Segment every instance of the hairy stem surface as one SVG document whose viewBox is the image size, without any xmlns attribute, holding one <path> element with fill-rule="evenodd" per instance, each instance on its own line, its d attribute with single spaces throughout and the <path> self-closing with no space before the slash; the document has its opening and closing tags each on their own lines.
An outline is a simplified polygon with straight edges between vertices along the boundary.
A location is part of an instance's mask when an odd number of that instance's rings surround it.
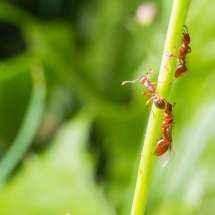
<svg viewBox="0 0 215 215">
<path fill-rule="evenodd" d="M 189 5 L 191 0 L 174 0 L 173 3 L 170 19 L 168 28 L 166 38 L 158 79 L 157 92 L 165 98 L 167 98 L 171 87 L 172 82 L 174 79 L 174 74 L 176 63 L 176 57 L 172 57 L 170 55 L 177 56 L 179 47 L 181 43 L 181 37 Z M 153 105 L 150 114 L 142 151 L 141 156 L 136 184 L 131 213 L 133 215 L 142 215 L 145 209 L 153 167 L 155 157 L 154 153 L 157 140 L 158 141 L 160 133 L 160 127 L 162 112 Z"/>
</svg>

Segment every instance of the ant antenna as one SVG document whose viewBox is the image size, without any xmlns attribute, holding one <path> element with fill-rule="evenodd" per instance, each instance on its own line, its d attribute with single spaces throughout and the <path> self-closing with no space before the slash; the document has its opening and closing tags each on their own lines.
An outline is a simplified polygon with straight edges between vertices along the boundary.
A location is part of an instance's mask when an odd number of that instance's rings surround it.
<svg viewBox="0 0 215 215">
<path fill-rule="evenodd" d="M 188 29 L 186 25 L 183 25 L 183 27 L 186 32 L 187 33 L 188 33 Z"/>
<path fill-rule="evenodd" d="M 140 80 L 141 76 L 140 78 L 133 80 L 127 80 L 122 82 L 121 85 L 124 86 L 128 84 L 133 84 Z"/>
</svg>

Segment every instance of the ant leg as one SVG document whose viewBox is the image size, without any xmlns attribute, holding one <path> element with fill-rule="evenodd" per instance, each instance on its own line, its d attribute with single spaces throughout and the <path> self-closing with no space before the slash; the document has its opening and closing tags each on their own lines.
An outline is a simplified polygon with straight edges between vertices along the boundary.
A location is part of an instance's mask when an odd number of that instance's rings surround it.
<svg viewBox="0 0 215 215">
<path fill-rule="evenodd" d="M 184 30 L 187 34 L 188 33 L 188 29 L 186 25 L 183 25 Z"/>
<path fill-rule="evenodd" d="M 152 109 L 151 112 L 154 118 L 155 114 L 153 110 Z"/>
<path fill-rule="evenodd" d="M 167 53 L 165 54 L 166 58 L 166 65 L 165 63 L 164 67 L 167 71 L 168 68 L 167 63 L 172 57 L 177 57 L 178 59 L 178 56 L 172 53 Z"/>
<path fill-rule="evenodd" d="M 188 49 L 187 53 L 190 53 L 191 52 L 191 48 L 192 47 L 188 46 Z"/>
<path fill-rule="evenodd" d="M 165 55 L 167 59 L 168 60 L 173 57 L 178 57 L 178 55 L 171 53 L 166 53 Z"/>
<path fill-rule="evenodd" d="M 147 100 L 146 105 L 146 107 L 147 105 L 150 112 L 150 109 L 153 116 L 155 115 L 155 114 L 152 108 L 150 107 L 153 107 L 148 105 L 151 105 L 153 98 L 151 96 L 151 98 Z"/>
<path fill-rule="evenodd" d="M 178 61 L 179 59 L 179 64 L 183 65 L 187 64 L 186 63 L 184 58 L 180 58 L 179 56 Z"/>
<path fill-rule="evenodd" d="M 150 82 L 155 85 L 158 83 L 155 81 Z"/>
<path fill-rule="evenodd" d="M 146 92 L 142 93 L 143 95 L 144 96 L 152 98 L 151 97 L 151 92 L 147 91 L 149 92 Z"/>
<path fill-rule="evenodd" d="M 176 104 L 176 102 L 173 102 L 172 105 L 174 108 Z"/>
<path fill-rule="evenodd" d="M 152 83 L 150 84 L 156 86 L 157 85 L 157 81 L 153 81 L 149 82 Z"/>
<path fill-rule="evenodd" d="M 168 58 L 174 57 L 178 57 L 178 55 L 171 53 L 167 55 L 170 57 Z"/>
<path fill-rule="evenodd" d="M 170 152 L 171 153 L 174 155 L 175 155 L 175 151 L 173 146 L 172 145 L 171 143 Z"/>
<path fill-rule="evenodd" d="M 151 107 L 150 108 L 149 104 L 150 106 L 153 99 L 153 95 L 152 97 L 151 92 L 146 92 L 142 94 L 145 96 L 150 97 L 146 102 L 146 106 L 148 106 L 149 112 Z M 154 112 L 152 111 L 153 116 L 154 114 Z"/>
<path fill-rule="evenodd" d="M 146 106 L 147 104 L 148 106 L 153 99 L 152 95 L 146 102 Z"/>
<path fill-rule="evenodd" d="M 146 92 L 142 94 L 145 96 L 150 97 L 146 102 L 146 107 L 147 105 L 149 112 L 151 107 L 148 105 L 151 105 L 151 99 L 152 101 L 151 94 L 150 92 Z M 153 112 L 153 114 L 154 114 L 154 113 Z"/>
</svg>

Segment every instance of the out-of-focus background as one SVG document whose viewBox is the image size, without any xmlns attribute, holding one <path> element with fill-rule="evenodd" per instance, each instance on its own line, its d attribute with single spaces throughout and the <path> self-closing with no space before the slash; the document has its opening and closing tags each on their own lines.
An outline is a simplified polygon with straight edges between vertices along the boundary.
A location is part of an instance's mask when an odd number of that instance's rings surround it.
<svg viewBox="0 0 215 215">
<path fill-rule="evenodd" d="M 134 188 L 142 141 L 145 131 L 149 109 L 145 105 L 146 99 L 142 94 L 142 89 L 137 86 L 123 88 L 120 84 L 123 80 L 136 78 L 150 67 L 154 68 L 158 72 L 172 1 L 166 0 L 149 1 L 99 0 L 7 0 L 0 2 L 0 177 L 0 215 L 24 215 L 100 215 L 129 214 Z M 215 173 L 214 169 L 215 157 L 215 15 L 215 5 L 213 0 L 193 0 L 189 12 L 186 24 L 190 30 L 192 51 L 187 58 L 188 72 L 186 76 L 174 81 L 169 100 L 176 103 L 174 107 L 175 124 L 173 130 L 174 153 L 171 161 L 166 168 L 162 168 L 158 159 L 154 171 L 146 214 L 184 214 L 205 214 L 210 215 L 215 214 Z"/>
</svg>

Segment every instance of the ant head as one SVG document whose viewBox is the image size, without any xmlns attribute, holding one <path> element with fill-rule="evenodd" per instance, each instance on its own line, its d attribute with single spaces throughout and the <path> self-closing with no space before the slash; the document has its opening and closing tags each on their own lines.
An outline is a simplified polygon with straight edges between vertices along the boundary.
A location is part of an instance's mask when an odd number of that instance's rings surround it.
<svg viewBox="0 0 215 215">
<path fill-rule="evenodd" d="M 166 107 L 166 103 L 164 99 L 161 97 L 156 95 L 153 97 L 153 101 L 156 107 L 160 109 L 164 109 Z"/>
<path fill-rule="evenodd" d="M 190 37 L 187 26 L 185 25 L 182 27 L 184 28 L 183 37 L 183 41 L 187 44 L 191 43 L 190 42 Z"/>
<path fill-rule="evenodd" d="M 177 65 L 175 73 L 175 77 L 177 78 L 181 76 L 187 71 L 187 66 L 186 68 L 185 60 L 183 64 L 181 64 L 181 63 Z"/>
<path fill-rule="evenodd" d="M 175 107 L 176 103 L 175 101 L 172 105 L 172 107 Z"/>
<path fill-rule="evenodd" d="M 141 84 L 144 84 L 147 80 L 148 79 L 147 75 L 143 75 L 139 78 L 138 79 Z"/>
<path fill-rule="evenodd" d="M 190 42 L 190 38 L 189 33 L 183 33 L 183 40 L 185 44 L 186 42 L 187 46 Z"/>
</svg>

